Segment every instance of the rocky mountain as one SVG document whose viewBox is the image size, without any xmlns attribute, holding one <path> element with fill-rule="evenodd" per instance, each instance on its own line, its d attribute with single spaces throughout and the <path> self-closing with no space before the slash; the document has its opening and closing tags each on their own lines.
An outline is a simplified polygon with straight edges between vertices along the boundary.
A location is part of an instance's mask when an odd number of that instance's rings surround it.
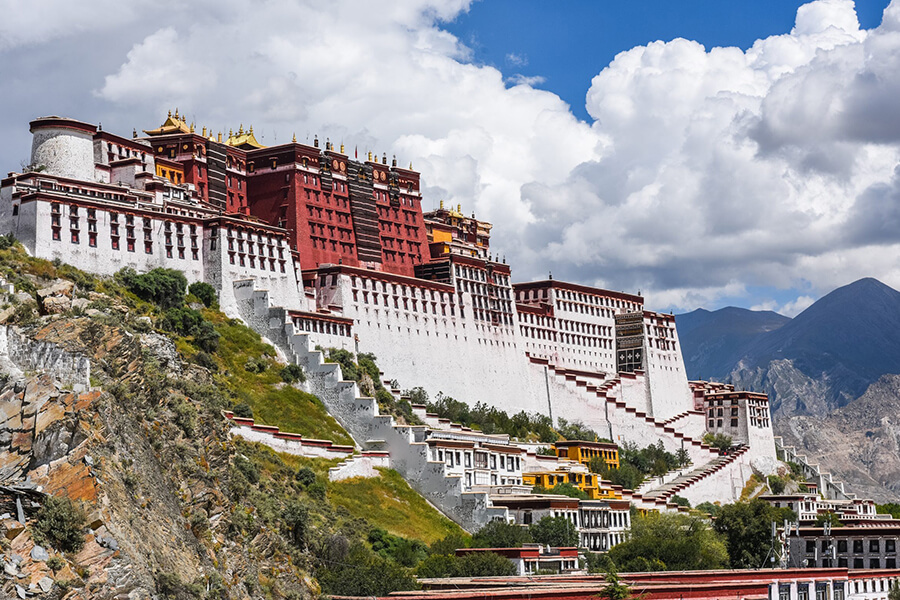
<svg viewBox="0 0 900 600">
<path fill-rule="evenodd" d="M 771 311 L 756 311 L 735 307 L 728 307 L 713 311 L 699 309 L 676 317 L 687 374 L 690 379 L 713 379 L 720 380 L 729 375 L 737 363 L 744 355 L 749 347 L 760 335 L 778 329 L 787 323 L 792 319 Z"/>
<path fill-rule="evenodd" d="M 895 333 L 900 327 L 900 292 L 868 277 L 832 291 L 792 319 L 733 308 L 712 312 L 699 310 L 677 317 L 683 352 L 689 376 L 733 382 L 737 388 L 768 393 L 770 400 L 776 434 L 784 436 L 786 443 L 802 448 L 856 492 L 884 500 L 896 500 L 900 488 L 893 483 L 900 474 L 900 455 L 895 418 L 900 401 L 900 337 Z"/>
<path fill-rule="evenodd" d="M 874 279 L 866 278 L 837 289 L 820 299 L 792 320 L 770 312 L 758 312 L 729 308 L 713 312 L 699 310 L 678 317 L 679 333 L 689 376 L 731 381 L 741 388 L 769 393 L 775 415 L 823 415 L 856 399 L 884 374 L 900 373 L 900 338 L 893 333 L 900 324 L 900 293 Z"/>
<path fill-rule="evenodd" d="M 896 502 L 900 494 L 900 375 L 884 375 L 859 398 L 847 405 L 836 409 L 824 416 L 787 416 L 776 421 L 776 427 L 783 436 L 786 444 L 802 447 L 811 461 L 822 465 L 844 482 L 849 490 L 862 497 L 871 498 L 879 502 Z"/>
</svg>

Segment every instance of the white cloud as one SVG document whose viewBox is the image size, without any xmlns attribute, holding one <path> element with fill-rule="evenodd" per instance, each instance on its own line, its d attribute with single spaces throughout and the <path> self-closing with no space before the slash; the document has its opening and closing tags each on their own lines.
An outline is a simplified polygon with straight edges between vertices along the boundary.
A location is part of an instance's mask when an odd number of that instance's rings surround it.
<svg viewBox="0 0 900 600">
<path fill-rule="evenodd" d="M 542 76 L 526 76 L 518 73 L 506 78 L 506 81 L 514 85 L 524 85 L 532 87 L 536 85 L 540 85 L 546 81 L 546 78 Z"/>
<path fill-rule="evenodd" d="M 752 293 L 754 287 L 801 288 L 812 295 L 870 274 L 892 285 L 900 285 L 900 269 L 894 260 L 900 241 L 892 232 L 899 186 L 894 174 L 900 155 L 900 0 L 893 0 L 880 29 L 860 31 L 851 0 L 820 0 L 801 6 L 792 32 L 757 41 L 750 49 L 708 48 L 683 38 L 625 50 L 591 81 L 585 103 L 593 123 L 580 122 L 557 95 L 532 87 L 540 81 L 469 63 L 471 51 L 440 26 L 469 8 L 470 0 L 405 0 L 389 3 L 267 0 L 254 6 L 234 0 L 181 3 L 163 0 L 160 4 L 95 4 L 79 12 L 60 2 L 49 20 L 33 6 L 16 5 L 14 19 L 0 24 L 0 76 L 13 83 L 1 123 L 22 146 L 6 164 L 14 169 L 27 146 L 25 123 L 42 110 L 102 121 L 105 128 L 123 133 L 158 125 L 168 109 L 178 107 L 192 119 L 217 131 L 252 123 L 266 143 L 317 134 L 352 147 L 394 155 L 423 172 L 427 207 L 441 199 L 495 222 L 493 247 L 506 256 L 519 280 L 547 274 L 632 292 L 642 289 L 651 305 L 686 309 Z M 512 53 L 506 62 L 528 60 Z"/>
<path fill-rule="evenodd" d="M 803 295 L 798 297 L 793 301 L 787 303 L 776 311 L 785 316 L 792 317 L 796 316 L 814 303 L 817 299 L 810 296 Z"/>
<path fill-rule="evenodd" d="M 528 66 L 528 59 L 527 55 L 521 54 L 512 53 L 508 53 L 505 57 L 507 63 L 515 67 Z"/>
</svg>

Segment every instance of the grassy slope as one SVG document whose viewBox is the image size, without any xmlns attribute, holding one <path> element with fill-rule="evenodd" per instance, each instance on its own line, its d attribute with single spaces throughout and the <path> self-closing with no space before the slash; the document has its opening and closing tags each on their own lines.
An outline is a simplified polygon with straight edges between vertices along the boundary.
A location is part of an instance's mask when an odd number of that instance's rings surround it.
<svg viewBox="0 0 900 600">
<path fill-rule="evenodd" d="M 406 481 L 395 470 L 381 468 L 381 478 L 359 478 L 327 483 L 327 498 L 332 505 L 345 509 L 351 517 L 364 519 L 372 525 L 396 535 L 419 540 L 429 544 L 453 533 L 464 533 L 458 526 L 438 511 L 408 485 Z M 322 480 L 327 480 L 327 469 L 339 462 L 280 454 L 281 461 L 296 469 L 306 466 L 314 470 Z"/>
<path fill-rule="evenodd" d="M 213 357 L 219 365 L 221 376 L 234 395 L 237 402 L 245 402 L 253 409 L 254 417 L 258 422 L 279 427 L 284 431 L 299 433 L 307 437 L 331 440 L 339 444 L 353 444 L 352 439 L 326 410 L 318 398 L 294 387 L 282 384 L 279 373 L 281 366 L 274 360 L 275 352 L 271 346 L 263 342 L 260 336 L 239 322 L 228 319 L 224 314 L 209 310 L 203 310 L 204 317 L 215 325 L 216 330 L 220 335 L 219 348 Z M 268 368 L 262 373 L 247 372 L 245 365 L 250 358 L 266 357 Z"/>
</svg>

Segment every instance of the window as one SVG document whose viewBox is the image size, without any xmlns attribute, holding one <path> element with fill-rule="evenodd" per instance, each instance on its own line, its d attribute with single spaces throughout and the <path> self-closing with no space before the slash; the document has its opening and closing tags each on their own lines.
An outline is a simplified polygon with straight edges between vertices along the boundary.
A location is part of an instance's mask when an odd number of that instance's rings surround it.
<svg viewBox="0 0 900 600">
<path fill-rule="evenodd" d="M 863 541 L 861 540 L 853 540 L 853 553 L 862 553 L 863 551 Z"/>
<path fill-rule="evenodd" d="M 874 558 L 870 559 L 870 568 L 873 569 L 879 569 L 880 567 L 880 560 L 877 558 Z"/>
<path fill-rule="evenodd" d="M 859 569 L 864 568 L 864 560 L 861 558 L 854 558 L 853 564 L 853 568 Z"/>
<path fill-rule="evenodd" d="M 896 540 L 891 539 L 889 540 L 885 540 L 885 552 L 888 553 L 895 553 L 896 551 Z"/>
<path fill-rule="evenodd" d="M 880 541 L 878 540 L 870 540 L 869 549 L 870 552 L 876 552 L 876 553 L 880 551 Z"/>
<path fill-rule="evenodd" d="M 848 544 L 847 540 L 838 540 L 837 545 L 837 551 L 841 553 L 846 553 L 848 549 Z"/>
<path fill-rule="evenodd" d="M 90 232 L 89 235 L 89 246 L 92 247 L 96 247 L 97 245 L 97 236 L 96 232 Z"/>
</svg>

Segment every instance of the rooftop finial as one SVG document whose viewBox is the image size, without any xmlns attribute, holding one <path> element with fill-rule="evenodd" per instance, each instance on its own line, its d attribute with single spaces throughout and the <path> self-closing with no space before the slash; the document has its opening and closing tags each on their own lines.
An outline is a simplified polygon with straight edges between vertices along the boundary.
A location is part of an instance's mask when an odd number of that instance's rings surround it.
<svg viewBox="0 0 900 600">
<path fill-rule="evenodd" d="M 102 131 L 102 122 L 98 122 L 98 131 Z"/>
<path fill-rule="evenodd" d="M 392 162 L 392 167 L 397 167 L 397 160 L 396 155 L 393 155 Z"/>
<path fill-rule="evenodd" d="M 372 160 L 372 152 L 370 151 L 369 150 L 367 154 L 368 156 L 368 161 L 371 162 Z"/>
<path fill-rule="evenodd" d="M 314 138 L 314 147 L 318 148 L 319 147 L 319 143 L 317 135 L 317 133 Z"/>
<path fill-rule="evenodd" d="M 168 111 L 167 117 L 172 117 L 172 112 L 170 108 Z"/>
<path fill-rule="evenodd" d="M 457 212 L 461 214 L 461 204 L 458 204 L 457 207 Z"/>
<path fill-rule="evenodd" d="M 249 130 L 249 134 L 252 135 L 253 133 L 253 127 L 251 123 Z"/>
<path fill-rule="evenodd" d="M 444 199 L 440 200 L 440 201 L 439 207 L 442 211 L 444 207 L 444 201 L 442 200 Z"/>
<path fill-rule="evenodd" d="M 387 165 L 387 156 L 385 152 L 383 155 L 383 157 L 382 164 Z"/>
<path fill-rule="evenodd" d="M 345 153 L 345 147 L 343 143 L 343 141 L 340 146 L 340 153 L 343 154 Z"/>
<path fill-rule="evenodd" d="M 202 133 L 203 138 L 207 137 L 207 130 L 206 126 L 203 126 L 201 134 Z"/>
<path fill-rule="evenodd" d="M 137 138 L 137 132 L 135 127 L 133 130 L 133 138 Z"/>
<path fill-rule="evenodd" d="M 195 132 L 195 125 L 193 121 L 190 126 L 190 132 L 193 133 Z"/>
<path fill-rule="evenodd" d="M 175 118 L 178 119 L 179 119 L 179 111 L 177 107 L 176 106 L 175 114 Z"/>
<path fill-rule="evenodd" d="M 410 171 L 413 170 L 413 164 L 411 161 L 409 164 L 409 169 Z"/>
<path fill-rule="evenodd" d="M 241 123 L 239 127 L 238 134 L 239 136 L 244 134 L 242 123 Z"/>
<path fill-rule="evenodd" d="M 223 135 L 221 131 L 217 133 L 219 134 L 218 135 L 217 139 L 218 143 L 222 143 L 222 139 Z"/>
<path fill-rule="evenodd" d="M 548 279 L 551 280 L 553 279 L 552 274 L 552 270 L 550 273 L 549 271 Z"/>
<path fill-rule="evenodd" d="M 233 130 L 231 129 L 229 129 L 229 138 L 232 138 L 233 136 Z"/>
<path fill-rule="evenodd" d="M 296 143 L 297 142 L 296 135 L 294 132 L 292 139 L 292 143 Z"/>
</svg>

